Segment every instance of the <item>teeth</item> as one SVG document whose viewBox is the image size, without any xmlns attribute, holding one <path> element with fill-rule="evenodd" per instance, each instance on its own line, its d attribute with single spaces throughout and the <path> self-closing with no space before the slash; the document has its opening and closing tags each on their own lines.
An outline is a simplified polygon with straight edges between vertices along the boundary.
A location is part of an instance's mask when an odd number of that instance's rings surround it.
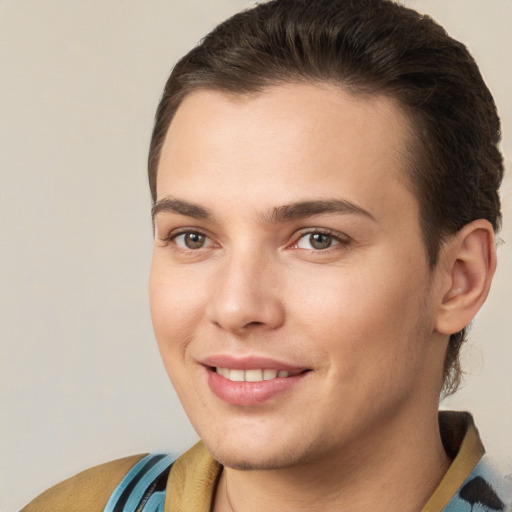
<svg viewBox="0 0 512 512">
<path fill-rule="evenodd" d="M 263 370 L 263 380 L 271 380 L 277 377 L 278 372 L 279 371 L 270 369 L 267 369 Z"/>
<path fill-rule="evenodd" d="M 245 373 L 245 381 L 250 382 L 258 382 L 263 380 L 263 371 L 259 369 L 254 369 L 252 370 L 246 370 Z"/>
<path fill-rule="evenodd" d="M 229 376 L 230 370 L 225 368 L 217 368 L 217 373 L 224 377 L 225 378 L 229 379 Z"/>
<path fill-rule="evenodd" d="M 236 382 L 259 382 L 267 380 L 271 380 L 277 378 L 284 378 L 297 374 L 288 371 L 271 369 L 254 369 L 246 370 L 222 368 L 218 367 L 215 369 L 216 373 L 229 380 Z"/>
<path fill-rule="evenodd" d="M 233 369 L 229 371 L 229 380 L 239 382 L 243 382 L 245 379 L 244 371 L 242 370 L 235 370 Z"/>
</svg>

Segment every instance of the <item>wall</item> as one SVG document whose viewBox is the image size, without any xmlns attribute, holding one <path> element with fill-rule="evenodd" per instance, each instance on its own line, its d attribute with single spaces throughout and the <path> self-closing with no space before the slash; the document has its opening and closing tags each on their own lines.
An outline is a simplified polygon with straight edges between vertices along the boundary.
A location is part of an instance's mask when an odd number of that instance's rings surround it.
<svg viewBox="0 0 512 512">
<path fill-rule="evenodd" d="M 146 283 L 151 247 L 150 201 L 145 178 L 145 160 L 154 109 L 171 65 L 217 22 L 252 2 L 240 0 L 101 0 L 0 0 L 0 273 L 0 382 L 1 430 L 0 511 L 14 511 L 48 486 L 86 467 L 121 456 L 153 450 L 182 451 L 196 439 L 165 376 L 153 339 L 146 297 Z M 500 248 L 500 263 L 492 294 L 476 322 L 464 362 L 469 372 L 465 387 L 444 406 L 473 411 L 486 444 L 507 472 L 512 472 L 512 347 L 509 334 L 512 330 L 512 248 L 506 244 Z M 503 118 L 503 151 L 512 157 L 511 63 L 512 34 L 509 29 L 512 1 L 494 0 L 485 4 L 478 0 L 411 0 L 405 3 L 434 15 L 455 36 L 469 43 L 495 96 Z M 502 238 L 512 241 L 512 179 L 509 175 L 503 189 L 505 220 Z"/>
</svg>

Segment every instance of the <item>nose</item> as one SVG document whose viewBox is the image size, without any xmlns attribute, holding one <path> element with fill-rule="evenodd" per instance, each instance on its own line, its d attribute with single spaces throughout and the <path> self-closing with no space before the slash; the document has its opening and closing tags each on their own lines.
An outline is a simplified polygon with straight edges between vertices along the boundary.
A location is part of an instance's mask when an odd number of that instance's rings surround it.
<svg viewBox="0 0 512 512">
<path fill-rule="evenodd" d="M 256 254 L 250 253 L 232 255 L 216 276 L 214 288 L 211 292 L 211 297 L 206 311 L 210 321 L 222 329 L 232 333 L 243 334 L 255 329 L 260 330 L 275 329 L 281 326 L 285 320 L 285 308 L 280 296 L 279 285 L 277 277 L 278 272 L 270 259 L 261 254 Z"/>
</svg>

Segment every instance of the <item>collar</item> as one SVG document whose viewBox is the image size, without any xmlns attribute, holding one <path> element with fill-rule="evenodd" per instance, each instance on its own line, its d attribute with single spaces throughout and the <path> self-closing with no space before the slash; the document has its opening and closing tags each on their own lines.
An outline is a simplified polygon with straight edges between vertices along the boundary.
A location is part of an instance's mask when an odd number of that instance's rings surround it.
<svg viewBox="0 0 512 512">
<path fill-rule="evenodd" d="M 472 417 L 468 412 L 440 411 L 438 416 L 441 436 L 446 453 L 453 461 L 445 475 L 431 497 L 423 508 L 421 512 L 438 512 L 443 510 L 467 478 L 483 456 L 485 451 Z"/>
</svg>

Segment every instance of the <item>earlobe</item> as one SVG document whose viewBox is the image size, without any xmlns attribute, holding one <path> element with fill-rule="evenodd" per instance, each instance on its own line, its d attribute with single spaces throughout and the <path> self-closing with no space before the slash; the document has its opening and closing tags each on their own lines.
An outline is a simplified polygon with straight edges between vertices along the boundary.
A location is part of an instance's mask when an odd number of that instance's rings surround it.
<svg viewBox="0 0 512 512">
<path fill-rule="evenodd" d="M 479 219 L 463 227 L 459 232 L 446 242 L 441 255 L 439 265 L 444 269 L 441 290 L 436 326 L 436 330 L 443 334 L 452 334 L 458 332 L 471 322 L 487 298 L 492 280 L 496 267 L 496 254 L 493 228 L 489 222 L 483 219 Z"/>
</svg>

